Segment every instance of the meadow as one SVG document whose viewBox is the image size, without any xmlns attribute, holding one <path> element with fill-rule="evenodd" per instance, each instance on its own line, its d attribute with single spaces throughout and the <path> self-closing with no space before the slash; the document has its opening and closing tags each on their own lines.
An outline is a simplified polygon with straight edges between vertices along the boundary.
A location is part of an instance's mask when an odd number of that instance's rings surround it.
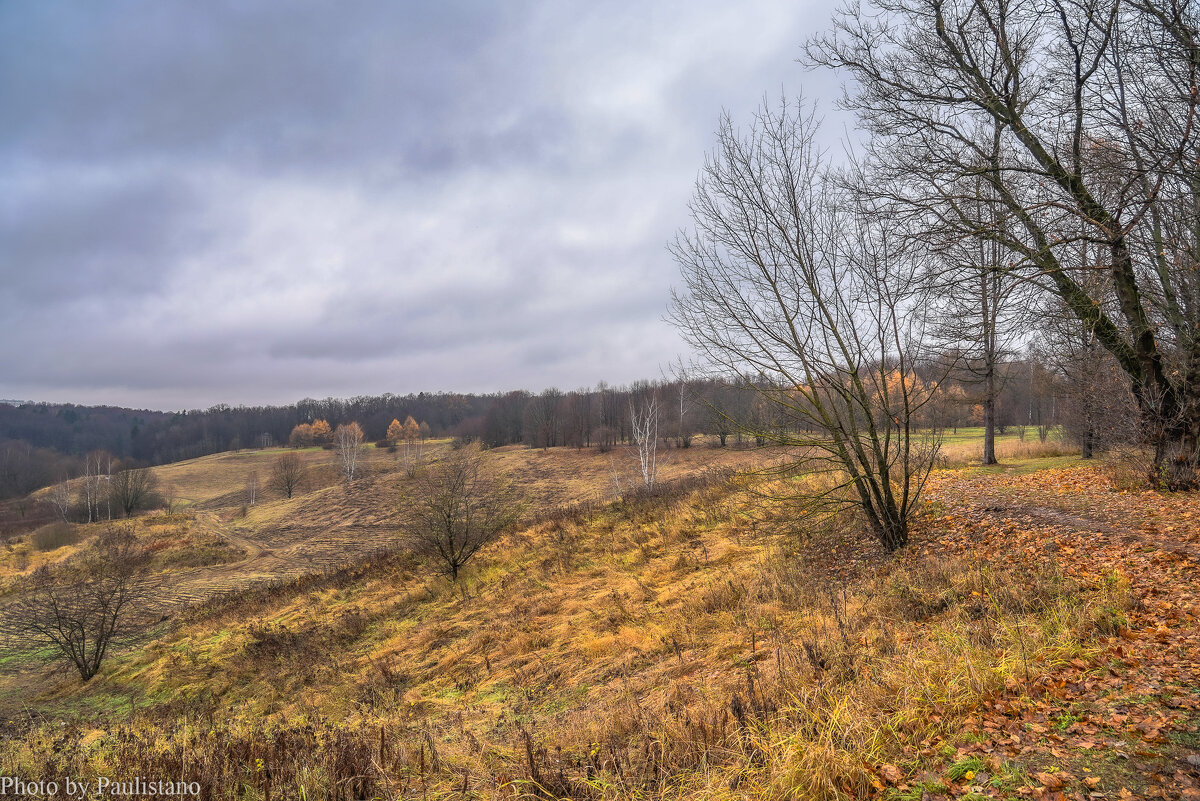
<svg viewBox="0 0 1200 801">
<path fill-rule="evenodd" d="M 91 682 L 46 667 L 40 645 L 6 642 L 0 661 L 0 774 L 45 781 L 64 776 L 199 782 L 205 798 L 886 798 L 1151 796 L 1193 780 L 1181 765 L 1197 747 L 1196 552 L 1200 499 L 1117 489 L 1104 466 L 1085 463 L 1055 441 L 1007 434 L 999 443 L 1002 466 L 979 469 L 977 432 L 961 431 L 948 440 L 909 547 L 890 557 L 864 536 L 851 514 L 817 517 L 779 498 L 798 477 L 759 471 L 784 455 L 771 449 L 667 449 L 657 492 L 635 491 L 629 453 L 502 448 L 491 454 L 531 501 L 526 520 L 483 551 L 454 583 L 395 546 L 397 489 L 407 479 L 402 453 L 371 450 L 355 483 L 338 482 L 329 451 L 303 450 L 311 481 L 291 500 L 266 491 L 243 511 L 246 475 L 264 475 L 279 451 L 229 453 L 156 469 L 173 491 L 172 509 L 135 519 L 138 535 L 155 544 L 162 620 L 135 647 L 119 652 Z M 8 593 L 35 564 L 64 558 L 88 539 L 90 526 L 61 539 L 14 544 L 0 566 Z M 434 441 L 423 458 L 436 460 L 451 444 Z"/>
</svg>

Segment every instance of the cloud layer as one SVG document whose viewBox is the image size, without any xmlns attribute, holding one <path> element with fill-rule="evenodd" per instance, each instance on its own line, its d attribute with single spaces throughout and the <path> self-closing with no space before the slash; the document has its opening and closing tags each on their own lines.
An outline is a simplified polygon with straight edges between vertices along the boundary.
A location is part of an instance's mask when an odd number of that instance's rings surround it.
<svg viewBox="0 0 1200 801">
<path fill-rule="evenodd" d="M 686 202 L 721 108 L 746 116 L 765 94 L 802 91 L 830 112 L 837 84 L 794 63 L 801 42 L 828 21 L 831 3 L 575 2 L 150 3 L 131 1 L 101 4 L 29 3 L 0 5 L 0 257 L 0 311 L 7 328 L 0 350 L 0 396 L 165 408 L 290 401 L 300 397 L 428 390 L 481 391 L 617 383 L 657 374 L 683 347 L 662 317 L 675 271 L 664 244 L 687 219 Z"/>
</svg>

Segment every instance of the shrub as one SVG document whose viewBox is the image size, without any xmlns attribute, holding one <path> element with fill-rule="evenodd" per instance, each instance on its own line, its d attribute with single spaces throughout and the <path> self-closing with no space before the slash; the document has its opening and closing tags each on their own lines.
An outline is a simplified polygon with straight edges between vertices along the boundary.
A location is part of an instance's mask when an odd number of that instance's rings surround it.
<svg viewBox="0 0 1200 801">
<path fill-rule="evenodd" d="M 40 552 L 46 552 L 78 543 L 82 537 L 77 527 L 70 523 L 60 521 L 49 524 L 38 529 L 31 534 L 30 541 L 34 549 Z"/>
</svg>

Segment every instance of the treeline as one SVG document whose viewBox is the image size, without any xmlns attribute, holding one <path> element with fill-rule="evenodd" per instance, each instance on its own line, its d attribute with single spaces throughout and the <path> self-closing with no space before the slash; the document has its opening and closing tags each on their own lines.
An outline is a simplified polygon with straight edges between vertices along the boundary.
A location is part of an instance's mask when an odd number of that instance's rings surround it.
<svg viewBox="0 0 1200 801">
<path fill-rule="evenodd" d="M 708 380 L 672 380 L 615 388 L 602 385 L 594 389 L 565 392 L 552 388 L 536 394 L 519 390 L 495 397 L 482 419 L 466 420 L 455 434 L 482 441 L 488 447 L 517 444 L 533 447 L 609 447 L 632 440 L 631 407 L 638 397 L 652 393 L 657 399 L 657 434 L 666 446 L 689 447 L 695 435 L 706 435 L 709 446 L 718 447 L 749 442 L 760 446 L 784 429 L 797 426 L 803 415 L 783 415 L 774 399 L 791 388 L 774 386 L 764 380 L 753 386 Z M 1046 441 L 1052 434 L 1064 437 L 1090 456 L 1099 449 L 1137 440 L 1132 395 L 1115 365 L 1101 357 L 1086 362 L 1074 357 L 1062 360 L 1038 356 L 996 363 L 987 386 L 979 379 L 974 359 L 957 357 L 947 379 L 944 365 L 930 364 L 916 370 L 915 381 L 926 383 L 917 391 L 930 396 L 914 417 L 920 427 L 953 432 L 962 427 L 984 427 L 992 405 L 996 432 L 1003 435 L 1011 429 Z"/>
<path fill-rule="evenodd" d="M 235 407 L 220 405 L 209 409 L 171 413 L 103 407 L 43 404 L 0 405 L 0 497 L 19 497 L 68 477 L 83 475 L 87 454 L 103 453 L 129 466 L 163 464 L 229 450 L 301 444 L 294 433 L 316 422 L 331 428 L 357 421 L 367 441 L 395 439 L 388 430 L 394 420 L 421 420 L 422 436 L 474 439 L 489 447 L 519 444 L 534 448 L 566 447 L 607 449 L 632 440 L 631 401 L 652 392 L 658 400 L 657 432 L 665 446 L 690 447 L 696 435 L 708 435 L 707 443 L 716 447 L 742 443 L 763 445 L 765 433 L 790 423 L 772 418 L 778 411 L 761 390 L 777 391 L 763 385 L 756 388 L 703 379 L 678 379 L 567 391 L 551 388 L 538 393 L 519 391 L 487 395 L 431 393 L 301 401 L 289 406 Z M 1031 357 L 997 364 L 993 390 L 996 426 L 1001 434 L 1010 427 L 1028 427 L 1043 438 L 1058 429 L 1089 452 L 1133 434 L 1122 430 L 1130 421 L 1129 389 L 1112 367 Z M 922 408 L 919 425 L 947 430 L 984 424 L 984 389 L 969 369 L 960 369 L 951 379 L 929 384 L 932 400 Z"/>
<path fill-rule="evenodd" d="M 323 419 L 334 426 L 356 420 L 373 438 L 382 438 L 391 420 L 411 416 L 428 423 L 433 436 L 449 436 L 465 421 L 482 416 L 492 401 L 491 396 L 444 393 L 424 393 L 401 396 L 392 395 L 318 400 L 308 399 L 286 406 L 238 406 L 218 405 L 205 410 L 166 412 L 44 403 L 0 404 L 0 464 L 0 493 L 10 496 L 50 483 L 62 465 L 81 461 L 86 454 L 99 451 L 128 462 L 149 465 L 168 463 L 224 451 L 285 444 L 295 426 Z"/>
</svg>

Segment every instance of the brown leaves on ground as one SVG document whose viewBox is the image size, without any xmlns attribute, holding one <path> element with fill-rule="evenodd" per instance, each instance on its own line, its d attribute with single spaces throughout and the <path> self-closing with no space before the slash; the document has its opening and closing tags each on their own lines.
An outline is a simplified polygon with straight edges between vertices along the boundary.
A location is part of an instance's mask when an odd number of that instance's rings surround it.
<svg viewBox="0 0 1200 801">
<path fill-rule="evenodd" d="M 1053 673 L 991 701 L 966 721 L 965 744 L 956 758 L 985 757 L 1006 768 L 1011 781 L 975 790 L 983 795 L 1046 798 L 1200 798 L 1200 573 L 1200 495 L 1116 491 L 1096 468 L 1076 467 L 1020 475 L 937 473 L 930 492 L 931 512 L 922 521 L 912 550 L 918 554 L 951 554 L 981 557 L 1003 556 L 1036 564 L 1052 561 L 1094 593 L 1112 593 L 1111 605 L 1101 604 L 1104 614 L 1096 622 L 1099 648 L 1060 665 Z M 964 795 L 967 784 L 950 784 L 948 796 Z"/>
</svg>

